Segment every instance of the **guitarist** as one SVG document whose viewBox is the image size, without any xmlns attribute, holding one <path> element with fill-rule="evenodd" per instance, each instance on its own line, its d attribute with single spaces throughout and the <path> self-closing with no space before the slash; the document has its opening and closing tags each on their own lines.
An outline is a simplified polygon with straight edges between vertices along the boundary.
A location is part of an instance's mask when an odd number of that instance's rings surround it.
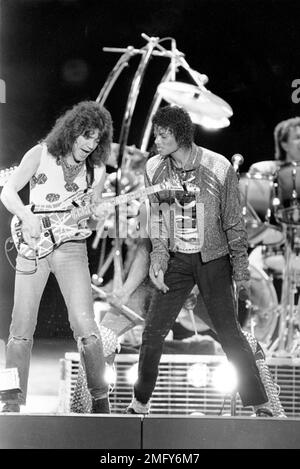
<svg viewBox="0 0 300 469">
<path fill-rule="evenodd" d="M 55 275 L 67 306 L 69 321 L 78 345 L 86 375 L 88 387 L 92 397 L 92 413 L 109 413 L 108 386 L 104 379 L 105 365 L 102 342 L 94 317 L 89 268 L 85 239 L 64 242 L 45 257 L 29 259 L 18 254 L 16 268 L 14 303 L 6 356 L 6 368 L 17 367 L 19 375 L 21 392 L 6 395 L 2 412 L 20 412 L 20 405 L 25 405 L 31 352 L 40 301 L 50 272 Z M 37 205 L 59 203 L 73 196 L 79 191 L 92 187 L 95 200 L 101 197 L 105 178 L 105 164 L 110 152 L 112 136 L 112 122 L 110 114 L 104 107 L 93 101 L 85 101 L 79 103 L 59 117 L 45 139 L 27 151 L 16 170 L 2 189 L 1 200 L 7 209 L 20 219 L 23 239 L 35 253 L 41 236 L 41 222 L 39 217 L 23 204 L 18 193 L 29 181 L 30 184 L 30 204 Z"/>
</svg>

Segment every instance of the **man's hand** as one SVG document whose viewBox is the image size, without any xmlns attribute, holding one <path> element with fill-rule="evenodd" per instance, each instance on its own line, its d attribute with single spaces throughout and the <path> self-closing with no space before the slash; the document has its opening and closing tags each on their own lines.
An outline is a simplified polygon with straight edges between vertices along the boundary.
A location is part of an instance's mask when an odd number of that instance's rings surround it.
<svg viewBox="0 0 300 469">
<path fill-rule="evenodd" d="M 37 244 L 40 238 L 41 234 L 41 225 L 39 217 L 34 214 L 33 214 L 30 210 L 22 220 L 22 233 L 25 241 L 29 246 L 31 249 L 36 250 L 37 248 Z"/>
<path fill-rule="evenodd" d="M 153 283 L 158 289 L 164 293 L 168 293 L 166 292 L 170 289 L 169 288 L 164 282 L 164 274 L 157 264 L 154 264 L 150 266 L 149 274 L 150 278 Z"/>
<path fill-rule="evenodd" d="M 108 216 L 114 213 L 114 205 L 105 201 L 106 202 L 102 202 L 100 201 L 104 199 L 98 199 L 96 203 L 94 200 L 91 206 L 92 216 L 95 219 L 103 220 L 107 219 Z"/>
<path fill-rule="evenodd" d="M 236 292 L 239 299 L 246 301 L 250 296 L 250 280 L 237 280 L 235 281 L 236 287 Z"/>
</svg>

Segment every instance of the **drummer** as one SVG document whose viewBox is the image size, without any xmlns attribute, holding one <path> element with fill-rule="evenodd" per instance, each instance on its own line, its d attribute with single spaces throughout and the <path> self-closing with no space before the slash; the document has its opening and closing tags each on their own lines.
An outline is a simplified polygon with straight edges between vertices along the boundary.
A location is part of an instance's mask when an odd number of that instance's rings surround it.
<svg viewBox="0 0 300 469">
<path fill-rule="evenodd" d="M 300 163 L 300 117 L 295 117 L 280 122 L 277 124 L 274 130 L 275 156 L 275 160 L 287 163 L 291 162 L 295 162 Z"/>
</svg>

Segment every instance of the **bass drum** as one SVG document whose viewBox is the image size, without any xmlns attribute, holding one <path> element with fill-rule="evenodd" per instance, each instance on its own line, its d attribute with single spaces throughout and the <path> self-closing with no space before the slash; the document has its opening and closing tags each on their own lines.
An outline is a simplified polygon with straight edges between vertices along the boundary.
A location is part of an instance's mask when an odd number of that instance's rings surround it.
<svg viewBox="0 0 300 469">
<path fill-rule="evenodd" d="M 271 346 L 273 342 L 277 327 L 278 317 L 278 301 L 276 292 L 272 280 L 264 271 L 261 267 L 250 264 L 250 305 L 247 309 L 247 316 L 243 322 L 243 329 L 251 333 L 260 342 L 267 348 Z M 198 288 L 195 286 L 179 315 L 177 321 L 188 330 L 200 333 L 204 333 L 213 328 L 206 308 L 201 297 L 198 293 Z"/>
<path fill-rule="evenodd" d="M 249 255 L 249 266 L 251 278 L 250 281 L 250 300 L 251 304 L 247 311 L 249 311 L 247 319 L 242 329 L 244 329 L 254 335 L 256 339 L 268 348 L 272 345 L 276 334 L 279 316 L 279 307 L 277 294 L 272 280 L 263 269 L 263 260 L 261 256 L 261 250 L 257 248 Z"/>
</svg>

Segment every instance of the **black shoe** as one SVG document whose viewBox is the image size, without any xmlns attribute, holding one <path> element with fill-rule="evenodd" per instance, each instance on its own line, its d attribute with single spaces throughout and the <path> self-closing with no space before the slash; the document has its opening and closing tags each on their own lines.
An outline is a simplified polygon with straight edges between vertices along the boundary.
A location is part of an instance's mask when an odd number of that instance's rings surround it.
<svg viewBox="0 0 300 469">
<path fill-rule="evenodd" d="M 5 403 L 1 411 L 3 413 L 9 413 L 7 412 L 16 413 L 20 413 L 20 405 L 17 403 Z"/>
<path fill-rule="evenodd" d="M 91 413 L 104 414 L 110 414 L 110 405 L 109 400 L 106 396 L 106 398 L 92 399 L 92 409 Z"/>
<path fill-rule="evenodd" d="M 138 415 L 138 414 L 133 408 L 129 406 L 129 407 L 126 408 L 124 412 L 126 414 L 133 414 Z"/>
<path fill-rule="evenodd" d="M 263 408 L 258 408 L 255 413 L 256 415 L 256 417 L 273 417 L 273 413 L 270 409 L 262 407 Z"/>
</svg>

